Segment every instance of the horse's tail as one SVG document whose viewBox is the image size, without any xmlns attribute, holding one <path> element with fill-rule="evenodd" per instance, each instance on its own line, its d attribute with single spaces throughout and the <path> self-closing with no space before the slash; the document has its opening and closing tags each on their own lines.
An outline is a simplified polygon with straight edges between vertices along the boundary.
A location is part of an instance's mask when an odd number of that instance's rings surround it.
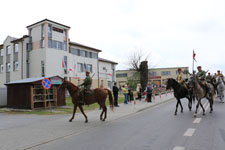
<svg viewBox="0 0 225 150">
<path fill-rule="evenodd" d="M 110 105 L 111 110 L 113 111 L 114 107 L 114 100 L 112 94 L 112 92 L 108 89 L 106 89 L 108 93 Z"/>
</svg>

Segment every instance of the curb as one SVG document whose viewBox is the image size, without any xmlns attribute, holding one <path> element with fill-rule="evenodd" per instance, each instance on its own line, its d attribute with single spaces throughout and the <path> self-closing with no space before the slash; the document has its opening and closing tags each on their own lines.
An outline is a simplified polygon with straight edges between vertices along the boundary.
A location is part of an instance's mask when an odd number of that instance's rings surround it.
<svg viewBox="0 0 225 150">
<path fill-rule="evenodd" d="M 142 108 L 138 110 L 136 111 L 139 112 L 140 112 L 150 108 L 152 108 L 159 105 L 169 102 L 170 102 L 176 98 L 174 97 L 167 100 L 163 101 L 162 101 L 153 105 L 145 107 L 146 108 Z"/>
</svg>

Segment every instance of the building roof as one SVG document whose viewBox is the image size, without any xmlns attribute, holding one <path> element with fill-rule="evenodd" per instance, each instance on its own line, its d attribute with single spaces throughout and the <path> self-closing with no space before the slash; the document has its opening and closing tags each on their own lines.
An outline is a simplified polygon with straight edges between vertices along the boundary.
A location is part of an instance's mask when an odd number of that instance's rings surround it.
<svg viewBox="0 0 225 150">
<path fill-rule="evenodd" d="M 112 63 L 113 64 L 119 64 L 117 62 L 113 62 L 113 61 L 101 58 L 99 58 L 99 61 Z"/>
<path fill-rule="evenodd" d="M 21 80 L 12 81 L 8 83 L 4 84 L 6 85 L 17 84 L 21 84 L 30 83 L 42 80 L 45 78 L 59 77 L 62 78 L 59 76 L 53 76 L 49 77 L 40 77 L 28 78 Z"/>
<path fill-rule="evenodd" d="M 10 42 L 13 43 L 18 42 L 23 40 L 25 38 L 30 37 L 28 35 L 24 35 L 22 38 L 16 39 L 16 38 L 12 41 Z"/>
<path fill-rule="evenodd" d="M 2 45 L 1 43 L 0 48 L 3 48 L 3 44 Z"/>
<path fill-rule="evenodd" d="M 44 22 L 48 22 L 56 24 L 67 28 L 71 28 L 70 27 L 56 22 L 48 19 L 43 19 L 45 20 L 42 20 L 33 24 L 32 24 L 26 27 L 29 28 L 40 23 Z"/>
<path fill-rule="evenodd" d="M 101 50 L 94 48 L 81 44 L 74 42 L 69 42 L 70 45 L 73 45 L 82 47 L 86 48 L 99 52 L 103 51 Z"/>
</svg>

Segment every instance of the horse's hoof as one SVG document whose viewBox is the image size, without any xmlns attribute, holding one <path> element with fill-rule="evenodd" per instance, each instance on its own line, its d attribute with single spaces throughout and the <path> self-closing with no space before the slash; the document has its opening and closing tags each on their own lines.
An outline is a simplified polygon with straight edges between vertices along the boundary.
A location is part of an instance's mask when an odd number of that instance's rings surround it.
<svg viewBox="0 0 225 150">
<path fill-rule="evenodd" d="M 72 119 L 70 119 L 69 122 L 72 122 Z"/>
<path fill-rule="evenodd" d="M 88 123 L 88 120 L 86 120 L 85 123 Z"/>
<path fill-rule="evenodd" d="M 101 120 L 104 122 L 105 120 L 106 119 Z"/>
<path fill-rule="evenodd" d="M 203 113 L 203 116 L 205 116 L 205 113 Z"/>
<path fill-rule="evenodd" d="M 174 113 L 175 117 L 177 114 L 178 113 Z"/>
<path fill-rule="evenodd" d="M 194 114 L 194 118 L 198 117 L 197 116 L 197 114 Z"/>
<path fill-rule="evenodd" d="M 181 110 L 181 113 L 183 113 L 183 110 Z"/>
</svg>

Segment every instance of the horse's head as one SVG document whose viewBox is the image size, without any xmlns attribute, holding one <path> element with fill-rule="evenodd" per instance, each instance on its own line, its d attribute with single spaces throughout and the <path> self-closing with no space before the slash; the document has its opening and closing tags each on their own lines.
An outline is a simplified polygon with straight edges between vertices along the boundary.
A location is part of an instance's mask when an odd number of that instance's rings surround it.
<svg viewBox="0 0 225 150">
<path fill-rule="evenodd" d="M 59 91 L 62 91 L 66 89 L 67 87 L 67 81 L 64 79 L 62 79 L 62 83 L 59 87 Z"/>
<path fill-rule="evenodd" d="M 173 80 L 175 79 L 170 78 L 168 79 L 167 80 L 166 86 L 167 84 L 166 89 L 166 90 L 171 89 L 173 85 L 174 81 Z"/>
</svg>

